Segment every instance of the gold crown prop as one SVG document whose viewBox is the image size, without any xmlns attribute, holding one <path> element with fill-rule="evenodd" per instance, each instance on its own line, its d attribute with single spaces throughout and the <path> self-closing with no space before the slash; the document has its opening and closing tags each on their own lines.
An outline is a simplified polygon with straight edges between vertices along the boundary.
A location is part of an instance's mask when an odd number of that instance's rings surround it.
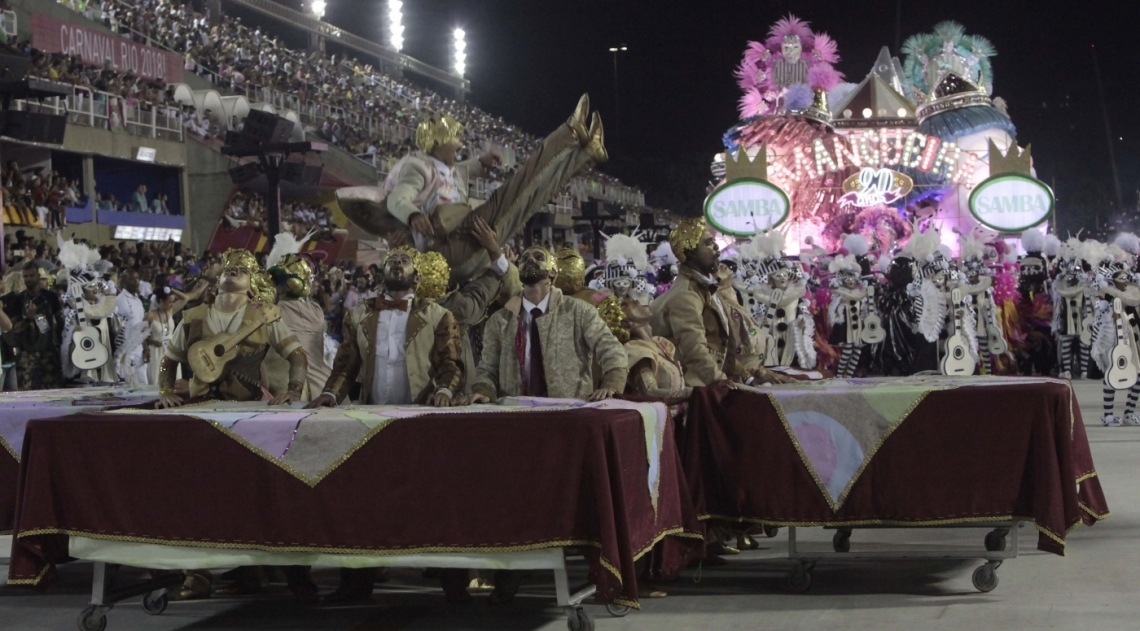
<svg viewBox="0 0 1140 631">
<path fill-rule="evenodd" d="M 991 176 L 1003 173 L 1015 173 L 1029 175 L 1031 171 L 1031 144 L 1022 149 L 1013 143 L 1004 155 L 991 138 L 988 143 L 990 171 Z"/>
<path fill-rule="evenodd" d="M 725 151 L 725 183 L 744 178 L 751 178 L 763 180 L 767 180 L 767 163 L 766 146 L 761 145 L 755 158 L 750 158 L 742 146 L 734 156 L 730 151 Z"/>
</svg>

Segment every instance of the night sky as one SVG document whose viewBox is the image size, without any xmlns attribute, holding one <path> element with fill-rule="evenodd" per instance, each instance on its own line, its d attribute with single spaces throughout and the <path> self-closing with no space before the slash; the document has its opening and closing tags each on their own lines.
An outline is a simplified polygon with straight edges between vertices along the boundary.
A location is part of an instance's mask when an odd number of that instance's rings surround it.
<svg viewBox="0 0 1140 631">
<path fill-rule="evenodd" d="M 450 67 L 450 32 L 457 25 L 467 30 L 467 73 L 472 85 L 471 101 L 535 134 L 545 134 L 567 117 L 581 92 L 589 92 L 594 108 L 602 112 L 612 159 L 606 170 L 646 189 L 651 204 L 685 214 L 698 213 L 711 156 L 720 149 L 720 135 L 736 121 L 736 104 L 741 94 L 732 75 L 748 39 L 763 39 L 772 23 L 789 11 L 811 22 L 814 30 L 828 32 L 838 43 L 842 59 L 836 66 L 853 84 L 863 80 L 882 46 L 897 52 L 896 43 L 949 18 L 964 24 L 967 33 L 986 36 L 995 44 L 994 95 L 1006 99 L 1021 145 L 1032 143 L 1038 177 L 1056 188 L 1060 225 L 1070 230 L 1138 216 L 1140 181 L 1140 4 L 1131 0 L 1062 3 L 1019 0 L 936 2 L 873 0 L 862 2 L 734 2 L 711 0 L 697 2 L 506 0 L 404 0 L 405 52 L 440 67 Z M 329 0 L 326 21 L 382 42 L 385 0 Z M 1124 214 L 1116 206 L 1104 121 L 1090 46 L 1096 45 L 1124 202 Z M 618 107 L 615 102 L 613 57 L 607 48 L 622 43 L 630 48 L 618 58 Z M 900 27 L 896 41 L 896 8 L 901 6 Z M 296 7 L 299 0 L 280 0 Z"/>
</svg>

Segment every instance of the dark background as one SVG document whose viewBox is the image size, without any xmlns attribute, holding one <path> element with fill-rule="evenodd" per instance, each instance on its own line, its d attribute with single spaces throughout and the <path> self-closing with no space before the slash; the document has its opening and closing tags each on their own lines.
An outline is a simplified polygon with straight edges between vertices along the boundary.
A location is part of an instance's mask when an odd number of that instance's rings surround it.
<svg viewBox="0 0 1140 631">
<path fill-rule="evenodd" d="M 442 68 L 450 68 L 451 30 L 458 25 L 467 31 L 467 75 L 472 85 L 471 102 L 539 136 L 550 131 L 567 117 L 580 94 L 587 91 L 604 119 L 612 161 L 603 169 L 647 190 L 649 204 L 687 215 L 699 212 L 712 154 L 721 150 L 720 135 L 736 121 L 736 104 L 741 94 L 732 75 L 748 39 L 763 39 L 772 23 L 790 11 L 836 39 L 842 60 L 836 65 L 853 84 L 863 80 L 882 46 L 895 47 L 910 35 L 930 31 L 937 21 L 952 19 L 995 43 L 994 94 L 1006 100 L 1022 146 L 1031 142 L 1038 177 L 1055 188 L 1062 230 L 1096 229 L 1136 219 L 1140 191 L 1140 47 L 1140 3 L 1128 0 L 1062 3 L 1021 0 L 938 2 L 867 0 L 856 2 L 737 2 L 706 0 L 699 2 L 651 2 L 644 0 L 404 0 L 405 53 Z M 383 42 L 385 0 L 329 0 L 325 21 Z M 1123 208 L 1117 207 L 1103 116 L 1093 63 L 1092 46 L 1097 48 L 1122 191 Z M 614 65 L 608 47 L 623 44 L 630 48 L 619 56 L 618 109 L 614 104 Z M 300 0 L 278 0 L 299 9 Z"/>
</svg>

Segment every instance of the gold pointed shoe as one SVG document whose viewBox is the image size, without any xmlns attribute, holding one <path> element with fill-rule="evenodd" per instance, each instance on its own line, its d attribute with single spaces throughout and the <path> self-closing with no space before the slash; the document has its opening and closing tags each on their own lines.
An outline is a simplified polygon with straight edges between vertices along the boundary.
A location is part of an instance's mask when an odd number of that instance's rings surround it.
<svg viewBox="0 0 1140 631">
<path fill-rule="evenodd" d="M 567 121 L 567 123 L 580 145 L 585 146 L 589 141 L 590 137 L 586 127 L 589 115 L 589 98 L 588 94 L 583 94 L 578 103 L 575 109 Z"/>
<path fill-rule="evenodd" d="M 596 111 L 592 117 L 589 130 L 590 138 L 589 142 L 584 147 L 585 151 L 596 164 L 600 164 L 608 161 L 608 153 L 605 147 L 604 140 L 604 129 L 600 115 Z"/>
</svg>

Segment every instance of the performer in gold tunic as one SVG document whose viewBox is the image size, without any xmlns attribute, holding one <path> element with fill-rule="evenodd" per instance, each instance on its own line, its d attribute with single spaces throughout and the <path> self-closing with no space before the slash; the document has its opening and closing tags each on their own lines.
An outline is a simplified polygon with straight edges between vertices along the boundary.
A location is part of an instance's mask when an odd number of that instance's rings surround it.
<svg viewBox="0 0 1140 631">
<path fill-rule="evenodd" d="M 570 118 L 546 138 L 509 179 L 475 209 L 469 198 L 468 179 L 478 176 L 500 158 L 491 153 L 474 160 L 459 162 L 456 156 L 462 148 L 463 125 L 449 116 L 433 115 L 420 124 L 416 133 L 416 142 L 420 150 L 404 158 L 394 166 L 383 187 L 345 187 L 337 192 L 338 203 L 343 212 L 363 229 L 386 239 L 392 247 L 414 244 L 419 251 L 435 250 L 443 254 L 451 267 L 453 281 L 470 278 L 488 263 L 485 251 L 473 234 L 472 215 L 481 217 L 497 232 L 500 248 L 521 231 L 531 217 L 546 204 L 576 175 L 608 159 L 600 116 L 596 112 L 589 118 L 589 98 L 584 94 Z"/>
<path fill-rule="evenodd" d="M 299 341 L 307 359 L 307 379 L 302 397 L 306 402 L 319 395 L 331 372 L 324 359 L 324 346 L 326 330 L 325 314 L 321 307 L 310 299 L 311 289 L 316 280 L 315 266 L 308 256 L 300 254 L 302 246 L 308 241 L 308 237 L 298 241 L 291 233 L 282 233 L 276 236 L 275 244 L 266 259 L 266 267 L 277 288 L 278 306 L 282 313 L 282 322 Z"/>
<path fill-rule="evenodd" d="M 219 293 L 212 304 L 199 306 L 187 311 L 167 348 L 160 371 L 160 409 L 181 406 L 184 400 L 174 392 L 175 370 L 179 363 L 186 360 L 191 346 L 203 340 L 217 339 L 223 341 L 241 330 L 254 327 L 252 333 L 237 342 L 238 354 L 224 366 L 221 377 L 212 383 L 204 382 L 196 373 L 190 383 L 190 398 L 207 396 L 230 401 L 256 401 L 264 398 L 260 375 L 260 367 L 271 345 L 290 365 L 288 389 L 272 400 L 272 404 L 283 404 L 300 400 L 305 385 L 308 363 L 300 343 L 281 320 L 281 309 L 273 304 L 274 292 L 267 277 L 261 270 L 253 254 L 246 250 L 230 249 L 223 256 L 224 271 L 218 287 Z"/>
</svg>

